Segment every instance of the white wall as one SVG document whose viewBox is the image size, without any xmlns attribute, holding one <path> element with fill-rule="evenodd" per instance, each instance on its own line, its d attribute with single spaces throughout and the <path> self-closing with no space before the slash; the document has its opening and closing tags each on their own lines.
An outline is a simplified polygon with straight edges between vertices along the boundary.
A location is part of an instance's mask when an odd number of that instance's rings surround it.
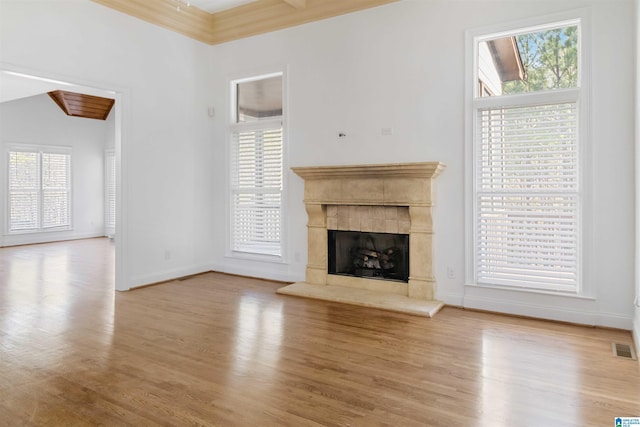
<svg viewBox="0 0 640 427">
<path fill-rule="evenodd" d="M 229 79 L 287 64 L 290 108 L 288 150 L 288 166 L 427 161 L 442 161 L 448 167 L 438 179 L 435 218 L 435 273 L 438 284 L 438 297 L 447 303 L 583 323 L 632 328 L 634 279 L 633 152 L 634 147 L 633 84 L 633 25 L 630 0 L 487 1 L 408 0 L 303 26 L 212 47 L 216 67 L 212 76 L 215 86 L 217 112 L 227 111 Z M 550 295 L 479 289 L 464 286 L 465 246 L 464 230 L 465 128 L 464 117 L 465 31 L 469 29 L 584 7 L 591 8 L 593 25 L 592 98 L 592 135 L 594 164 L 589 172 L 594 184 L 587 190 L 596 202 L 591 209 L 594 224 L 585 231 L 590 249 L 584 263 L 593 266 L 588 280 L 594 288 L 593 299 L 566 298 Z M 287 264 L 271 264 L 231 259 L 225 256 L 226 211 L 227 207 L 225 157 L 221 155 L 214 159 L 216 220 L 215 267 L 226 271 L 289 280 L 303 280 L 306 257 L 306 215 L 303 205 L 303 181 L 289 171 L 286 191 L 288 219 L 285 225 L 289 250 Z M 215 145 L 226 146 L 226 118 L 220 113 L 215 122 Z M 393 128 L 393 136 L 381 136 L 381 128 Z M 455 270 L 456 278 L 447 278 L 447 266 Z M 347 137 L 338 141 L 337 133 L 345 132 Z"/>
<path fill-rule="evenodd" d="M 110 113 L 105 122 L 107 123 L 106 127 L 105 144 L 104 149 L 111 149 L 115 150 L 115 142 L 116 138 L 115 131 L 116 133 L 115 118 L 115 114 Z"/>
<path fill-rule="evenodd" d="M 640 225 L 637 220 L 640 216 L 640 0 L 634 0 L 635 40 L 635 134 L 635 171 L 636 175 L 635 186 L 635 215 L 636 219 L 635 236 L 635 282 L 636 286 L 635 297 L 635 312 L 633 330 L 634 337 L 637 353 L 640 354 Z"/>
<path fill-rule="evenodd" d="M 303 279 L 306 259 L 306 217 L 302 201 L 302 180 L 290 172 L 287 177 L 285 232 L 289 250 L 286 263 L 274 264 L 233 259 L 225 257 L 228 205 L 226 163 L 228 152 L 226 134 L 228 85 L 230 78 L 288 65 L 289 102 L 288 166 L 441 160 L 449 166 L 438 180 L 435 215 L 435 274 L 438 281 L 438 297 L 449 304 L 477 306 L 521 314 L 627 328 L 632 326 L 634 287 L 634 185 L 633 157 L 634 141 L 634 78 L 633 17 L 631 0 L 527 0 L 489 1 L 408 0 L 299 27 L 210 47 L 85 0 L 47 1 L 4 0 L 0 2 L 0 65 L 106 89 L 115 88 L 123 95 L 122 137 L 123 217 L 118 235 L 123 248 L 120 259 L 126 288 L 214 268 L 232 272 L 289 280 Z M 587 190 L 594 200 L 592 225 L 587 231 L 590 252 L 584 262 L 592 267 L 589 281 L 595 286 L 593 300 L 474 289 L 464 286 L 464 117 L 464 30 L 577 8 L 591 7 L 593 25 L 592 98 L 593 186 Z M 216 106 L 216 118 L 207 118 L 207 106 Z M 391 137 L 379 134 L 382 128 L 394 128 Z M 447 278 L 447 266 L 457 272 L 454 279 Z M 347 137 L 338 141 L 337 133 L 345 132 Z"/>
<path fill-rule="evenodd" d="M 48 1 L 3 0 L 0 4 L 0 65 L 90 86 L 106 89 L 115 89 L 122 94 L 122 197 L 123 221 L 119 222 L 118 238 L 123 247 L 119 257 L 124 282 L 119 288 L 140 285 L 207 270 L 211 259 L 211 192 L 210 159 L 214 156 L 211 138 L 211 121 L 207 116 L 207 107 L 210 103 L 211 60 L 208 46 L 86 0 Z"/>
<path fill-rule="evenodd" d="M 16 143 L 72 147 L 72 230 L 42 233 L 3 235 L 3 244 L 7 246 L 11 245 L 103 236 L 104 226 L 104 201 L 103 156 L 109 123 L 105 121 L 67 116 L 46 94 L 7 102 L 0 104 L 0 141 L 5 144 Z M 0 222 L 4 233 L 6 220 L 4 209 L 0 214 Z M 0 164 L 0 175 L 6 177 L 6 162 Z M 2 187 L 3 195 L 6 188 L 5 183 Z"/>
</svg>

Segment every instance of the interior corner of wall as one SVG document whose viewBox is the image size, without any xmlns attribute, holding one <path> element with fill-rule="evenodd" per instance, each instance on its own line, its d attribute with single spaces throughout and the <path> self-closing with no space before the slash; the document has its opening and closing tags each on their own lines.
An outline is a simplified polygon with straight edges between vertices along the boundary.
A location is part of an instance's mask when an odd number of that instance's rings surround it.
<svg viewBox="0 0 640 427">
<path fill-rule="evenodd" d="M 445 303 L 445 305 L 457 307 L 464 307 L 464 295 L 456 293 L 448 293 L 440 292 L 436 291 L 436 300 L 439 300 Z"/>
</svg>

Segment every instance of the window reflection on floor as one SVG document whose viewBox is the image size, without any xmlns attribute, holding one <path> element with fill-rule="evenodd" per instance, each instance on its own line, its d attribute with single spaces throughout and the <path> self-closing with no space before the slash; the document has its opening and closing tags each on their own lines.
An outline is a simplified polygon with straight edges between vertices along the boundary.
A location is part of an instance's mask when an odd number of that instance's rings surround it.
<svg viewBox="0 0 640 427">
<path fill-rule="evenodd" d="M 578 388 L 578 371 L 580 367 L 579 356 L 558 336 L 541 336 L 539 330 L 534 334 L 528 334 L 518 331 L 490 329 L 483 331 L 482 342 L 482 411 L 478 425 L 489 427 L 510 427 L 516 425 L 553 425 L 553 420 L 558 418 L 557 408 L 562 406 L 565 413 L 561 416 L 573 423 L 580 421 L 580 408 L 574 406 L 575 395 L 568 391 Z M 554 405 L 554 414 L 549 414 L 546 409 L 540 405 L 540 401 L 530 397 L 546 394 L 557 403 L 566 400 L 565 405 Z M 531 415 L 526 424 L 521 424 L 523 415 Z M 529 370 L 523 375 L 523 366 L 529 366 Z M 554 346 L 556 350 L 552 353 L 547 350 Z M 564 385 L 558 388 L 558 382 Z"/>
<path fill-rule="evenodd" d="M 0 347 L 19 349 L 27 343 L 41 348 L 33 357 L 41 362 L 53 363 L 67 356 L 65 351 L 51 352 L 52 348 L 64 349 L 73 342 L 78 323 L 95 326 L 100 331 L 93 337 L 102 345 L 95 348 L 108 348 L 112 342 L 115 291 L 113 286 L 114 276 L 114 244 L 107 239 L 90 239 L 0 248 L 0 330 L 8 333 L 0 336 Z M 85 308 L 87 300 L 96 302 L 89 311 Z M 28 365 L 30 354 L 21 359 Z"/>
<path fill-rule="evenodd" d="M 280 356 L 280 348 L 283 336 L 282 303 L 272 303 L 266 306 L 250 295 L 243 295 L 238 309 L 235 347 L 234 376 L 253 375 L 271 375 L 276 367 Z M 263 368 L 261 372 L 249 372 L 249 369 L 255 369 L 257 365 Z"/>
</svg>

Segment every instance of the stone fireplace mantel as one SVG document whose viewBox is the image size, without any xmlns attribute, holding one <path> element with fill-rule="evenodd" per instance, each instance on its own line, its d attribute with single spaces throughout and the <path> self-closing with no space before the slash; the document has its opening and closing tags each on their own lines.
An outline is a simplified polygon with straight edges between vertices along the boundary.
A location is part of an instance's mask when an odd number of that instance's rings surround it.
<svg viewBox="0 0 640 427">
<path fill-rule="evenodd" d="M 293 167 L 293 171 L 305 180 L 304 191 L 304 202 L 308 217 L 308 258 L 305 280 L 279 289 L 278 293 L 373 307 L 431 317 L 442 307 L 442 303 L 434 300 L 435 290 L 435 280 L 433 275 L 432 254 L 433 227 L 431 214 L 433 181 L 444 168 L 444 164 L 437 162 L 371 165 L 302 167 Z M 408 209 L 409 251 L 409 283 L 328 274 L 328 224 L 331 230 L 337 221 L 328 221 L 327 206 L 350 206 L 357 215 L 364 215 L 367 210 L 357 207 L 395 207 Z M 353 230 L 368 232 L 381 230 L 365 229 L 373 224 L 374 219 L 357 217 L 355 222 L 351 219 Z M 387 218 L 387 227 L 397 227 L 397 218 Z"/>
</svg>

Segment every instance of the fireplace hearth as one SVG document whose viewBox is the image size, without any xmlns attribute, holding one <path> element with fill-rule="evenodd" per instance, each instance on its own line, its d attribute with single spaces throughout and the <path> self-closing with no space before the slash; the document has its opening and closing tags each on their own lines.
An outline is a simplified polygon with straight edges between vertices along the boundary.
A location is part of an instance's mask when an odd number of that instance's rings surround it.
<svg viewBox="0 0 640 427">
<path fill-rule="evenodd" d="M 434 299 L 436 282 L 433 273 L 433 247 L 432 192 L 434 179 L 445 166 L 439 162 L 374 165 L 303 167 L 291 168 L 294 172 L 304 179 L 304 202 L 308 217 L 308 257 L 305 280 L 279 289 L 277 293 L 379 308 L 430 317 L 444 305 Z M 331 255 L 332 246 L 337 254 Z"/>
</svg>

